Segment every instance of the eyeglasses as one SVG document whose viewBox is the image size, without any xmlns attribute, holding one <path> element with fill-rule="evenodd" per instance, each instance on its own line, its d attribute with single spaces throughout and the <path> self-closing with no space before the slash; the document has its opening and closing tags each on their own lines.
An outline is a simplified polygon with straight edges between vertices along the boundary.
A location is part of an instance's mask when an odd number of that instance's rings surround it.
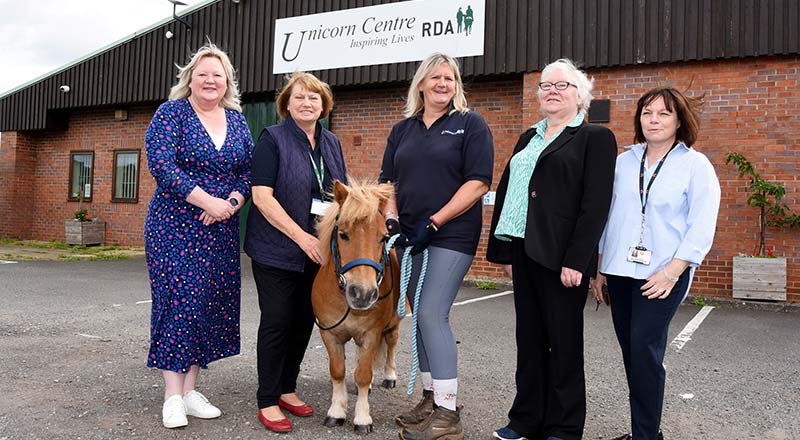
<svg viewBox="0 0 800 440">
<path fill-rule="evenodd" d="M 544 91 L 548 91 L 553 87 L 557 90 L 562 91 L 566 90 L 569 86 L 578 87 L 576 85 L 566 81 L 560 81 L 555 83 L 551 82 L 540 82 L 538 85 L 540 90 Z"/>
</svg>

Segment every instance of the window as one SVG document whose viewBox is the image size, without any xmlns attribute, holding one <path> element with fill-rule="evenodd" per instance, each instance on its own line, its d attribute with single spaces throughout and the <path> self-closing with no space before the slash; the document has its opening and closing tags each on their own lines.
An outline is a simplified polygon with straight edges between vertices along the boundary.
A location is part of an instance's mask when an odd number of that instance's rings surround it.
<svg viewBox="0 0 800 440">
<path fill-rule="evenodd" d="M 140 152 L 137 150 L 129 150 L 125 151 L 114 151 L 113 187 L 112 202 L 133 203 L 138 203 L 138 192 L 139 158 Z"/>
<path fill-rule="evenodd" d="M 70 153 L 71 160 L 70 163 L 70 171 L 69 194 L 68 200 L 75 201 L 82 200 L 87 201 L 91 201 L 92 197 L 93 159 L 94 152 L 86 151 L 84 152 L 74 152 Z"/>
</svg>

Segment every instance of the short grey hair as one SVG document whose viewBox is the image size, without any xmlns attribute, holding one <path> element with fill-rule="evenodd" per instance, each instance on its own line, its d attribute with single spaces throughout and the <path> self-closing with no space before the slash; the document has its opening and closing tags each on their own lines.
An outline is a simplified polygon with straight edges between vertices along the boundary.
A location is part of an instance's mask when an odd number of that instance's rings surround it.
<svg viewBox="0 0 800 440">
<path fill-rule="evenodd" d="M 574 62 L 569 59 L 563 58 L 555 61 L 545 66 L 541 73 L 540 81 L 544 81 L 545 77 L 555 70 L 558 69 L 568 74 L 572 79 L 577 88 L 577 97 L 578 111 L 587 115 L 593 97 L 592 95 L 594 78 L 589 78 L 586 73 L 579 69 Z M 537 95 L 541 101 L 541 96 L 542 92 L 537 86 Z"/>
<path fill-rule="evenodd" d="M 459 65 L 455 58 L 441 53 L 434 53 L 424 60 L 419 66 L 416 72 L 409 88 L 404 113 L 405 118 L 412 117 L 424 108 L 424 102 L 422 94 L 418 89 L 419 86 L 431 72 L 441 65 L 446 65 L 452 69 L 454 74 L 455 84 L 453 103 L 455 110 L 461 113 L 465 113 L 469 110 L 460 73 Z"/>
<path fill-rule="evenodd" d="M 227 54 L 209 41 L 206 45 L 202 46 L 197 52 L 193 54 L 189 63 L 182 67 L 177 65 L 179 72 L 177 76 L 179 82 L 170 89 L 169 99 L 174 100 L 186 98 L 191 94 L 190 84 L 193 71 L 203 58 L 212 57 L 219 59 L 226 74 L 226 82 L 227 86 L 226 91 L 220 102 L 221 107 L 232 109 L 241 112 L 240 95 L 235 76 L 235 71 L 231 62 Z"/>
</svg>

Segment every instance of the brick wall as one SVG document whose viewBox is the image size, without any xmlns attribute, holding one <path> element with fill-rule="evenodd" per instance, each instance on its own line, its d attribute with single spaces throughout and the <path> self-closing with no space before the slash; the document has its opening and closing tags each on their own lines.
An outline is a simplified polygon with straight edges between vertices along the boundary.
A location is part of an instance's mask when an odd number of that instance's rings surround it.
<svg viewBox="0 0 800 440">
<path fill-rule="evenodd" d="M 106 221 L 105 244 L 142 246 L 142 229 L 147 205 L 154 189 L 154 181 L 146 170 L 146 162 L 143 150 L 140 159 L 139 204 L 111 203 L 113 151 L 124 149 L 142 149 L 144 132 L 156 107 L 142 107 L 129 110 L 127 121 L 115 121 L 112 109 L 74 112 L 70 118 L 69 131 L 62 132 L 3 133 L 3 145 L 0 151 L 2 188 L 6 188 L 6 168 L 16 168 L 16 183 L 10 197 L 0 189 L 0 216 L 18 219 L 0 226 L 0 235 L 13 238 L 63 241 L 65 232 L 64 221 L 72 218 L 79 205 L 78 201 L 68 201 L 70 151 L 94 151 L 92 201 L 82 203 L 92 217 Z M 30 206 L 30 212 L 26 215 L 15 214 L 24 206 Z M 13 206 L 2 205 L 4 198 L 14 200 Z"/>
<path fill-rule="evenodd" d="M 36 164 L 36 144 L 25 134 L 12 132 L 3 134 L 0 144 L 0 195 L 0 216 L 3 220 L 0 224 L 0 236 L 24 236 L 30 234 L 30 224 L 29 220 L 35 208 L 32 201 L 31 192 Z"/>
<path fill-rule="evenodd" d="M 722 203 L 714 247 L 697 275 L 692 294 L 711 296 L 731 296 L 732 256 L 753 251 L 757 240 L 757 210 L 746 206 L 745 181 L 738 178 L 734 168 L 723 163 L 729 149 L 745 153 L 765 178 L 781 180 L 787 187 L 786 202 L 800 212 L 800 185 L 797 174 L 800 163 L 800 116 L 800 57 L 782 57 L 593 70 L 597 99 L 611 99 L 611 122 L 607 125 L 614 131 L 621 146 L 631 143 L 633 114 L 636 100 L 647 89 L 664 83 L 684 88 L 691 83 L 691 93 L 706 92 L 707 104 L 701 120 L 701 134 L 696 147 L 712 160 L 722 185 Z M 141 246 L 144 217 L 154 186 L 142 151 L 138 204 L 111 203 L 113 150 L 142 148 L 143 134 L 156 107 L 130 108 L 128 121 L 114 121 L 112 109 L 73 112 L 68 132 L 3 133 L 0 148 L 0 219 L 0 236 L 52 240 L 64 240 L 64 223 L 78 208 L 78 202 L 67 202 L 70 150 L 95 150 L 93 202 L 85 204 L 91 214 L 107 221 L 106 243 Z M 336 107 L 331 126 L 342 142 L 351 176 L 376 178 L 389 130 L 401 117 L 407 86 L 394 86 L 364 90 L 336 90 Z M 541 119 L 536 98 L 537 73 L 500 81 L 467 83 L 468 104 L 487 119 L 495 139 L 495 189 L 511 151 L 521 131 Z M 777 255 L 788 256 L 788 301 L 800 303 L 800 231 L 768 230 L 767 243 Z M 482 239 L 471 275 L 500 276 L 499 268 L 484 261 L 486 238 Z M 484 238 L 493 209 L 488 206 L 484 212 Z"/>
<path fill-rule="evenodd" d="M 0 135 L 0 212 L 4 216 L 4 221 L 0 223 L 0 236 L 13 236 L 18 233 L 18 227 L 15 223 L 13 218 L 10 218 L 13 206 L 17 203 L 14 192 L 17 178 L 16 173 L 16 169 L 17 147 L 19 134 L 15 132 L 5 132 Z"/>
<path fill-rule="evenodd" d="M 764 178 L 784 183 L 787 190 L 785 201 L 796 212 L 800 212 L 800 182 L 798 176 L 800 155 L 800 57 L 784 57 L 725 61 L 714 63 L 696 63 L 600 70 L 590 72 L 594 77 L 598 98 L 611 100 L 611 121 L 608 125 L 615 133 L 620 145 L 632 144 L 633 120 L 637 98 L 648 89 L 661 85 L 671 85 L 683 90 L 690 85 L 689 94 L 696 95 L 705 91 L 706 104 L 701 120 L 700 135 L 695 147 L 708 156 L 715 168 L 722 188 L 721 206 L 714 245 L 697 274 L 692 289 L 694 295 L 729 296 L 732 289 L 732 257 L 741 253 L 752 255 L 758 244 L 758 211 L 746 205 L 745 180 L 738 178 L 735 168 L 724 163 L 728 151 L 737 151 L 746 155 Z M 787 300 L 800 303 L 800 231 L 768 229 L 767 244 L 776 254 L 788 257 Z M 535 74 L 526 77 L 526 84 L 538 81 Z"/>
</svg>

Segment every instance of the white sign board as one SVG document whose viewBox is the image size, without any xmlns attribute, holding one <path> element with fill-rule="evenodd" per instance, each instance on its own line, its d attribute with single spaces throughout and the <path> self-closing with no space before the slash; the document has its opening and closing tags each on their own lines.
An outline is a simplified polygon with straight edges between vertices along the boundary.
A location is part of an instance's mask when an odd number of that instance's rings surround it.
<svg viewBox="0 0 800 440">
<path fill-rule="evenodd" d="M 483 205 L 486 206 L 491 206 L 495 205 L 496 196 L 496 192 L 494 191 L 489 191 L 484 195 L 483 200 Z"/>
<path fill-rule="evenodd" d="M 280 19 L 275 21 L 275 41 L 273 64 L 273 74 L 414 61 L 422 60 L 434 52 L 440 52 L 454 57 L 479 56 L 484 54 L 485 0 L 417 0 Z"/>
</svg>

